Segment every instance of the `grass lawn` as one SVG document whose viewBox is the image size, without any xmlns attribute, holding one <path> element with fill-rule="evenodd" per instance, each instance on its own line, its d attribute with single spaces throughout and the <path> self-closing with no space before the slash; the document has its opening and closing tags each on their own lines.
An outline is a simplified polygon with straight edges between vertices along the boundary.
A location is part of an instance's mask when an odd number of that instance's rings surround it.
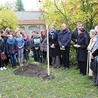
<svg viewBox="0 0 98 98">
<path fill-rule="evenodd" d="M 70 68 L 70 70 L 66 71 L 62 71 L 60 67 L 60 69 L 56 69 L 52 68 L 49 70 L 51 70 L 51 74 L 55 76 L 56 77 L 52 80 L 44 80 L 40 78 L 34 77 L 36 78 L 32 78 L 25 76 L 18 76 L 13 74 L 14 69 L 11 68 L 11 67 L 6 70 L 2 71 L 0 71 L 0 98 L 98 98 L 98 88 L 94 87 L 92 87 L 93 82 L 92 82 L 91 78 L 87 76 L 83 76 L 79 74 L 79 71 L 75 70 L 75 67 Z M 39 66 L 44 66 L 46 69 L 46 66 L 44 65 L 40 65 L 39 63 Z M 33 61 L 31 58 L 30 63 L 33 63 Z"/>
</svg>

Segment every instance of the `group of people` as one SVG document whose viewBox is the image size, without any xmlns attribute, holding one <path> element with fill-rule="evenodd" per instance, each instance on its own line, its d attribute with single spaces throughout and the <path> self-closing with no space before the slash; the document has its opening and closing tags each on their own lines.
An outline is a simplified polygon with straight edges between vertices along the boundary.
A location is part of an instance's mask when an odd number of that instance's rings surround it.
<svg viewBox="0 0 98 98">
<path fill-rule="evenodd" d="M 55 69 L 56 68 L 60 68 L 62 64 L 63 66 L 62 70 L 68 70 L 70 66 L 70 62 L 69 57 L 70 50 L 71 40 L 74 42 L 74 48 L 76 49 L 76 53 L 77 69 L 81 70 L 80 71 L 80 75 L 81 73 L 83 76 L 87 74 L 93 77 L 93 81 L 95 82 L 94 86 L 98 86 L 98 69 L 97 65 L 98 45 L 97 46 L 98 40 L 98 26 L 95 27 L 95 29 L 90 30 L 90 34 L 88 34 L 87 30 L 83 27 L 81 22 L 79 22 L 75 25 L 77 26 L 75 30 L 71 33 L 67 28 L 66 24 L 62 24 L 61 26 L 61 30 L 59 30 L 55 29 L 54 25 L 51 25 L 49 29 L 48 36 L 49 34 L 49 53 L 50 65 L 53 65 Z M 19 29 L 14 33 L 12 33 L 11 29 L 7 28 L 5 31 L 1 30 L 0 31 L 0 55 L 2 54 L 6 54 L 7 58 L 4 60 L 3 61 L 0 57 L 0 70 L 2 70 L 6 69 L 5 65 L 6 65 L 6 67 L 9 62 L 11 63 L 13 68 L 16 68 L 16 61 L 18 61 L 19 65 L 22 66 L 23 66 L 23 59 L 25 62 L 29 60 L 29 56 L 30 50 L 32 50 L 34 59 L 34 61 L 38 62 L 47 63 L 47 32 L 45 28 L 43 28 L 40 32 L 40 33 L 36 31 L 32 31 L 32 35 L 30 39 L 27 34 L 23 31 L 20 31 Z M 10 62 L 9 60 L 10 58 Z"/>
</svg>

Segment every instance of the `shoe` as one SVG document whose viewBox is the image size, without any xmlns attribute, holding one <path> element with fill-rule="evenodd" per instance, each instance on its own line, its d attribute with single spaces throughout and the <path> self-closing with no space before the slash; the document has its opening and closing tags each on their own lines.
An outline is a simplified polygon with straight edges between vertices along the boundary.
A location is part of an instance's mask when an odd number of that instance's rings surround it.
<svg viewBox="0 0 98 98">
<path fill-rule="evenodd" d="M 95 85 L 91 85 L 94 87 L 98 86 L 98 84 L 93 84 Z"/>
<path fill-rule="evenodd" d="M 5 70 L 8 68 L 4 67 L 2 68 Z"/>
<path fill-rule="evenodd" d="M 65 68 L 65 67 L 61 69 L 63 70 L 67 69 Z"/>
<path fill-rule="evenodd" d="M 23 64 L 20 64 L 20 66 L 23 66 Z"/>
<path fill-rule="evenodd" d="M 3 69 L 1 66 L 0 70 L 2 71 Z"/>
<path fill-rule="evenodd" d="M 68 68 L 64 69 L 66 70 L 70 69 Z"/>
<path fill-rule="evenodd" d="M 57 68 L 57 66 L 54 66 L 54 68 Z"/>
<path fill-rule="evenodd" d="M 75 69 L 78 70 L 80 68 L 78 67 Z"/>
<path fill-rule="evenodd" d="M 59 66 L 57 66 L 57 69 L 61 67 Z"/>
</svg>

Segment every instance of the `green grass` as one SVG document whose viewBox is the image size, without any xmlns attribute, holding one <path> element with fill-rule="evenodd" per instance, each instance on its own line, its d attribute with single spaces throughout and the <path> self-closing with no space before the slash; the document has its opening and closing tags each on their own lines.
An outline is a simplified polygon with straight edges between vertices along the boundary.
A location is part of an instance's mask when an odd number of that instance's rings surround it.
<svg viewBox="0 0 98 98">
<path fill-rule="evenodd" d="M 31 78 L 26 76 L 22 76 L 14 75 L 13 73 L 14 69 L 12 69 L 11 67 L 6 70 L 2 71 L 0 71 L 0 98 L 98 98 L 98 88 L 94 87 L 92 87 L 93 82 L 92 81 L 89 76 L 83 76 L 79 74 L 79 71 L 75 70 L 75 67 L 70 68 L 70 70 L 66 71 L 62 71 L 60 67 L 60 69 L 56 69 L 52 68 L 50 70 L 52 75 L 53 75 L 56 77 L 52 80 L 44 80 L 40 78 L 34 77 L 36 78 Z M 30 60 L 30 63 L 33 63 L 33 60 Z M 46 66 L 44 65 L 38 65 L 40 66 L 44 66 L 46 69 Z"/>
</svg>

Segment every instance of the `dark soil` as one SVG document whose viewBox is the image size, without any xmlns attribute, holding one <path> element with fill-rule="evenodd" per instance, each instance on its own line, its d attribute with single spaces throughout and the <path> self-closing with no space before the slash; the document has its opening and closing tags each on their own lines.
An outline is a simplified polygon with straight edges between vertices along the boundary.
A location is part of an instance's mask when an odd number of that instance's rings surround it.
<svg viewBox="0 0 98 98">
<path fill-rule="evenodd" d="M 31 64 L 29 65 L 25 65 L 20 67 L 14 71 L 14 74 L 17 75 L 23 75 L 31 77 L 40 77 L 44 79 L 54 79 L 54 76 L 50 75 L 48 75 L 45 71 L 45 69 L 35 64 Z"/>
</svg>

